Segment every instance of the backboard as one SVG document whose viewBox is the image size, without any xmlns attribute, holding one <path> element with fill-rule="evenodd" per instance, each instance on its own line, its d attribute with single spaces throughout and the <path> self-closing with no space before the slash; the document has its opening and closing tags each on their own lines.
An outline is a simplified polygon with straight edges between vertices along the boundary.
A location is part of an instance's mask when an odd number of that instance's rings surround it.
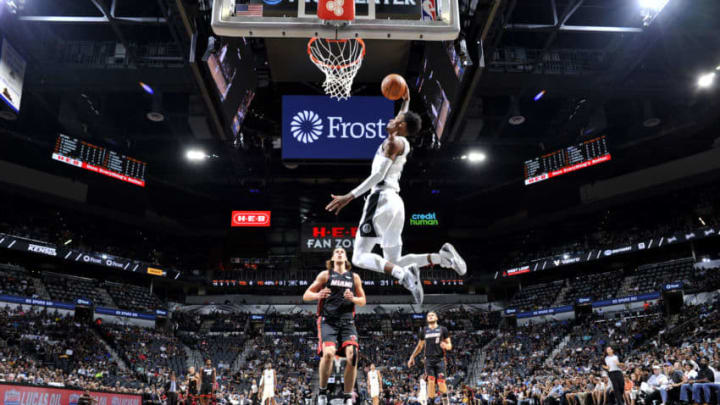
<svg viewBox="0 0 720 405">
<path fill-rule="evenodd" d="M 317 0 L 214 0 L 212 15 L 212 28 L 217 35 L 235 37 L 290 38 L 308 38 L 315 37 L 335 39 L 345 39 L 360 38 L 364 39 L 442 41 L 456 39 L 460 31 L 458 0 L 357 0 L 354 20 L 340 24 L 323 21 L 317 17 Z"/>
</svg>

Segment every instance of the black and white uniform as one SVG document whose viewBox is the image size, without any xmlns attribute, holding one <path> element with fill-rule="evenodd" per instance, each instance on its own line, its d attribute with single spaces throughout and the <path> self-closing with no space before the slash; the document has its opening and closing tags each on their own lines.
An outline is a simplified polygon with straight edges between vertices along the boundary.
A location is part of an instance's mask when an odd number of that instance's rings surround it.
<svg viewBox="0 0 720 405">
<path fill-rule="evenodd" d="M 445 379 L 446 370 L 445 357 L 445 350 L 440 347 L 440 343 L 449 337 L 449 333 L 446 327 L 438 325 L 434 328 L 427 326 L 421 328 L 418 335 L 419 340 L 425 340 L 425 373 L 427 377 L 441 381 Z"/>
<path fill-rule="evenodd" d="M 608 368 L 608 376 L 611 382 L 613 389 L 614 396 L 618 405 L 624 405 L 624 379 L 623 374 L 618 365 L 619 360 L 616 354 L 612 356 L 605 356 L 605 363 Z"/>
<path fill-rule="evenodd" d="M 205 395 L 213 393 L 212 392 L 213 380 L 213 376 L 214 372 L 213 368 L 202 368 L 202 376 L 201 395 Z"/>
<path fill-rule="evenodd" d="M 354 273 L 349 271 L 341 274 L 333 270 L 328 270 L 329 276 L 327 283 L 322 287 L 331 289 L 331 294 L 326 298 L 319 301 L 318 306 L 318 354 L 322 353 L 323 346 L 336 346 L 338 356 L 345 356 L 344 349 L 348 344 L 359 348 L 357 330 L 354 323 L 355 305 L 343 297 L 345 291 L 349 290 L 354 293 Z"/>
<path fill-rule="evenodd" d="M 366 198 L 362 216 L 355 239 L 355 251 L 359 248 L 364 249 L 369 246 L 368 251 L 363 253 L 370 253 L 375 244 L 380 244 L 382 248 L 392 247 L 398 247 L 402 245 L 402 240 L 401 236 L 405 220 L 405 213 L 403 201 L 399 194 L 400 188 L 399 184 L 403 169 L 410 151 L 410 144 L 405 137 L 399 136 L 404 145 L 404 151 L 394 159 L 383 179 L 373 187 Z M 375 153 L 372 164 L 372 172 L 376 173 L 388 158 L 384 156 L 384 148 L 385 142 L 383 142 Z M 385 258 L 393 263 L 397 258 Z"/>
</svg>

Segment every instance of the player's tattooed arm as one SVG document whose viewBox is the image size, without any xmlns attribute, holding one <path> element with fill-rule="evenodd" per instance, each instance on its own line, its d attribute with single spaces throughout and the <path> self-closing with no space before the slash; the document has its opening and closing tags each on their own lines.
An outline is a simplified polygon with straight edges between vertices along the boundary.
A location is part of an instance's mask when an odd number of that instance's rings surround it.
<svg viewBox="0 0 720 405">
<path fill-rule="evenodd" d="M 322 287 L 327 283 L 329 275 L 327 271 L 323 271 L 317 276 L 315 280 L 307 289 L 303 295 L 303 301 L 309 302 L 327 298 L 330 294 L 330 289 Z"/>
</svg>

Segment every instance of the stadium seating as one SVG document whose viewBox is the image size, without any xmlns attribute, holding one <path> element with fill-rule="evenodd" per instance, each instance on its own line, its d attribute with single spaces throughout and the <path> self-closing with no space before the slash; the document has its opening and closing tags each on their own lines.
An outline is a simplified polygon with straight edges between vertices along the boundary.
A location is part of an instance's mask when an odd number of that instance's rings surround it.
<svg viewBox="0 0 720 405">
<path fill-rule="evenodd" d="M 694 263 L 692 259 L 683 259 L 664 263 L 658 263 L 640 267 L 636 272 L 631 275 L 633 278 L 629 283 L 632 287 L 627 290 L 628 293 L 638 294 L 662 290 L 663 285 L 667 283 L 680 282 L 687 282 L 691 279 L 694 272 L 693 267 Z"/>
<path fill-rule="evenodd" d="M 43 277 L 43 282 L 51 298 L 58 301 L 73 303 L 78 299 L 90 300 L 96 305 L 114 307 L 115 304 L 107 293 L 102 288 L 96 280 L 82 278 L 51 273 L 45 273 Z"/>
<path fill-rule="evenodd" d="M 149 292 L 147 288 L 124 284 L 106 282 L 102 285 L 110 295 L 119 308 L 137 310 L 147 312 L 153 312 L 154 310 L 163 308 L 162 302 L 154 295 Z"/>
<path fill-rule="evenodd" d="M 558 304 L 574 304 L 578 298 L 584 297 L 591 298 L 593 301 L 605 299 L 615 298 L 623 278 L 622 270 L 610 272 L 578 276 L 570 279 L 568 285 L 565 289 L 565 294 L 558 298 Z"/>
<path fill-rule="evenodd" d="M 50 298 L 45 296 L 40 296 L 36 286 L 39 280 L 34 277 L 32 277 L 20 267 L 9 265 L 0 265 L 0 294 L 37 298 Z"/>
<path fill-rule="evenodd" d="M 185 353 L 182 348 L 179 340 L 173 336 L 158 330 L 152 330 L 140 327 L 122 326 L 105 324 L 100 327 L 103 338 L 110 344 L 135 374 L 144 381 L 153 381 L 157 375 L 167 375 L 168 371 L 173 371 L 178 375 L 185 374 L 186 364 Z"/>
<path fill-rule="evenodd" d="M 557 297 L 564 284 L 563 280 L 555 281 L 556 282 L 528 286 L 517 292 L 514 296 L 510 304 L 510 307 L 526 310 L 541 308 L 545 308 L 551 306 Z"/>
</svg>

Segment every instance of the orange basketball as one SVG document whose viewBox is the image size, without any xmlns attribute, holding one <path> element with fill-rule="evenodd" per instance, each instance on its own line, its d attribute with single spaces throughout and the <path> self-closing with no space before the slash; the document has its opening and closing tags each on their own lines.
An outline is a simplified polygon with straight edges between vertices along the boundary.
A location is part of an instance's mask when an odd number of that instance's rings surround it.
<svg viewBox="0 0 720 405">
<path fill-rule="evenodd" d="M 407 85 L 403 77 L 397 74 L 388 74 L 383 80 L 381 86 L 382 94 L 387 98 L 391 100 L 397 100 L 402 98 L 405 94 L 407 87 Z"/>
</svg>

